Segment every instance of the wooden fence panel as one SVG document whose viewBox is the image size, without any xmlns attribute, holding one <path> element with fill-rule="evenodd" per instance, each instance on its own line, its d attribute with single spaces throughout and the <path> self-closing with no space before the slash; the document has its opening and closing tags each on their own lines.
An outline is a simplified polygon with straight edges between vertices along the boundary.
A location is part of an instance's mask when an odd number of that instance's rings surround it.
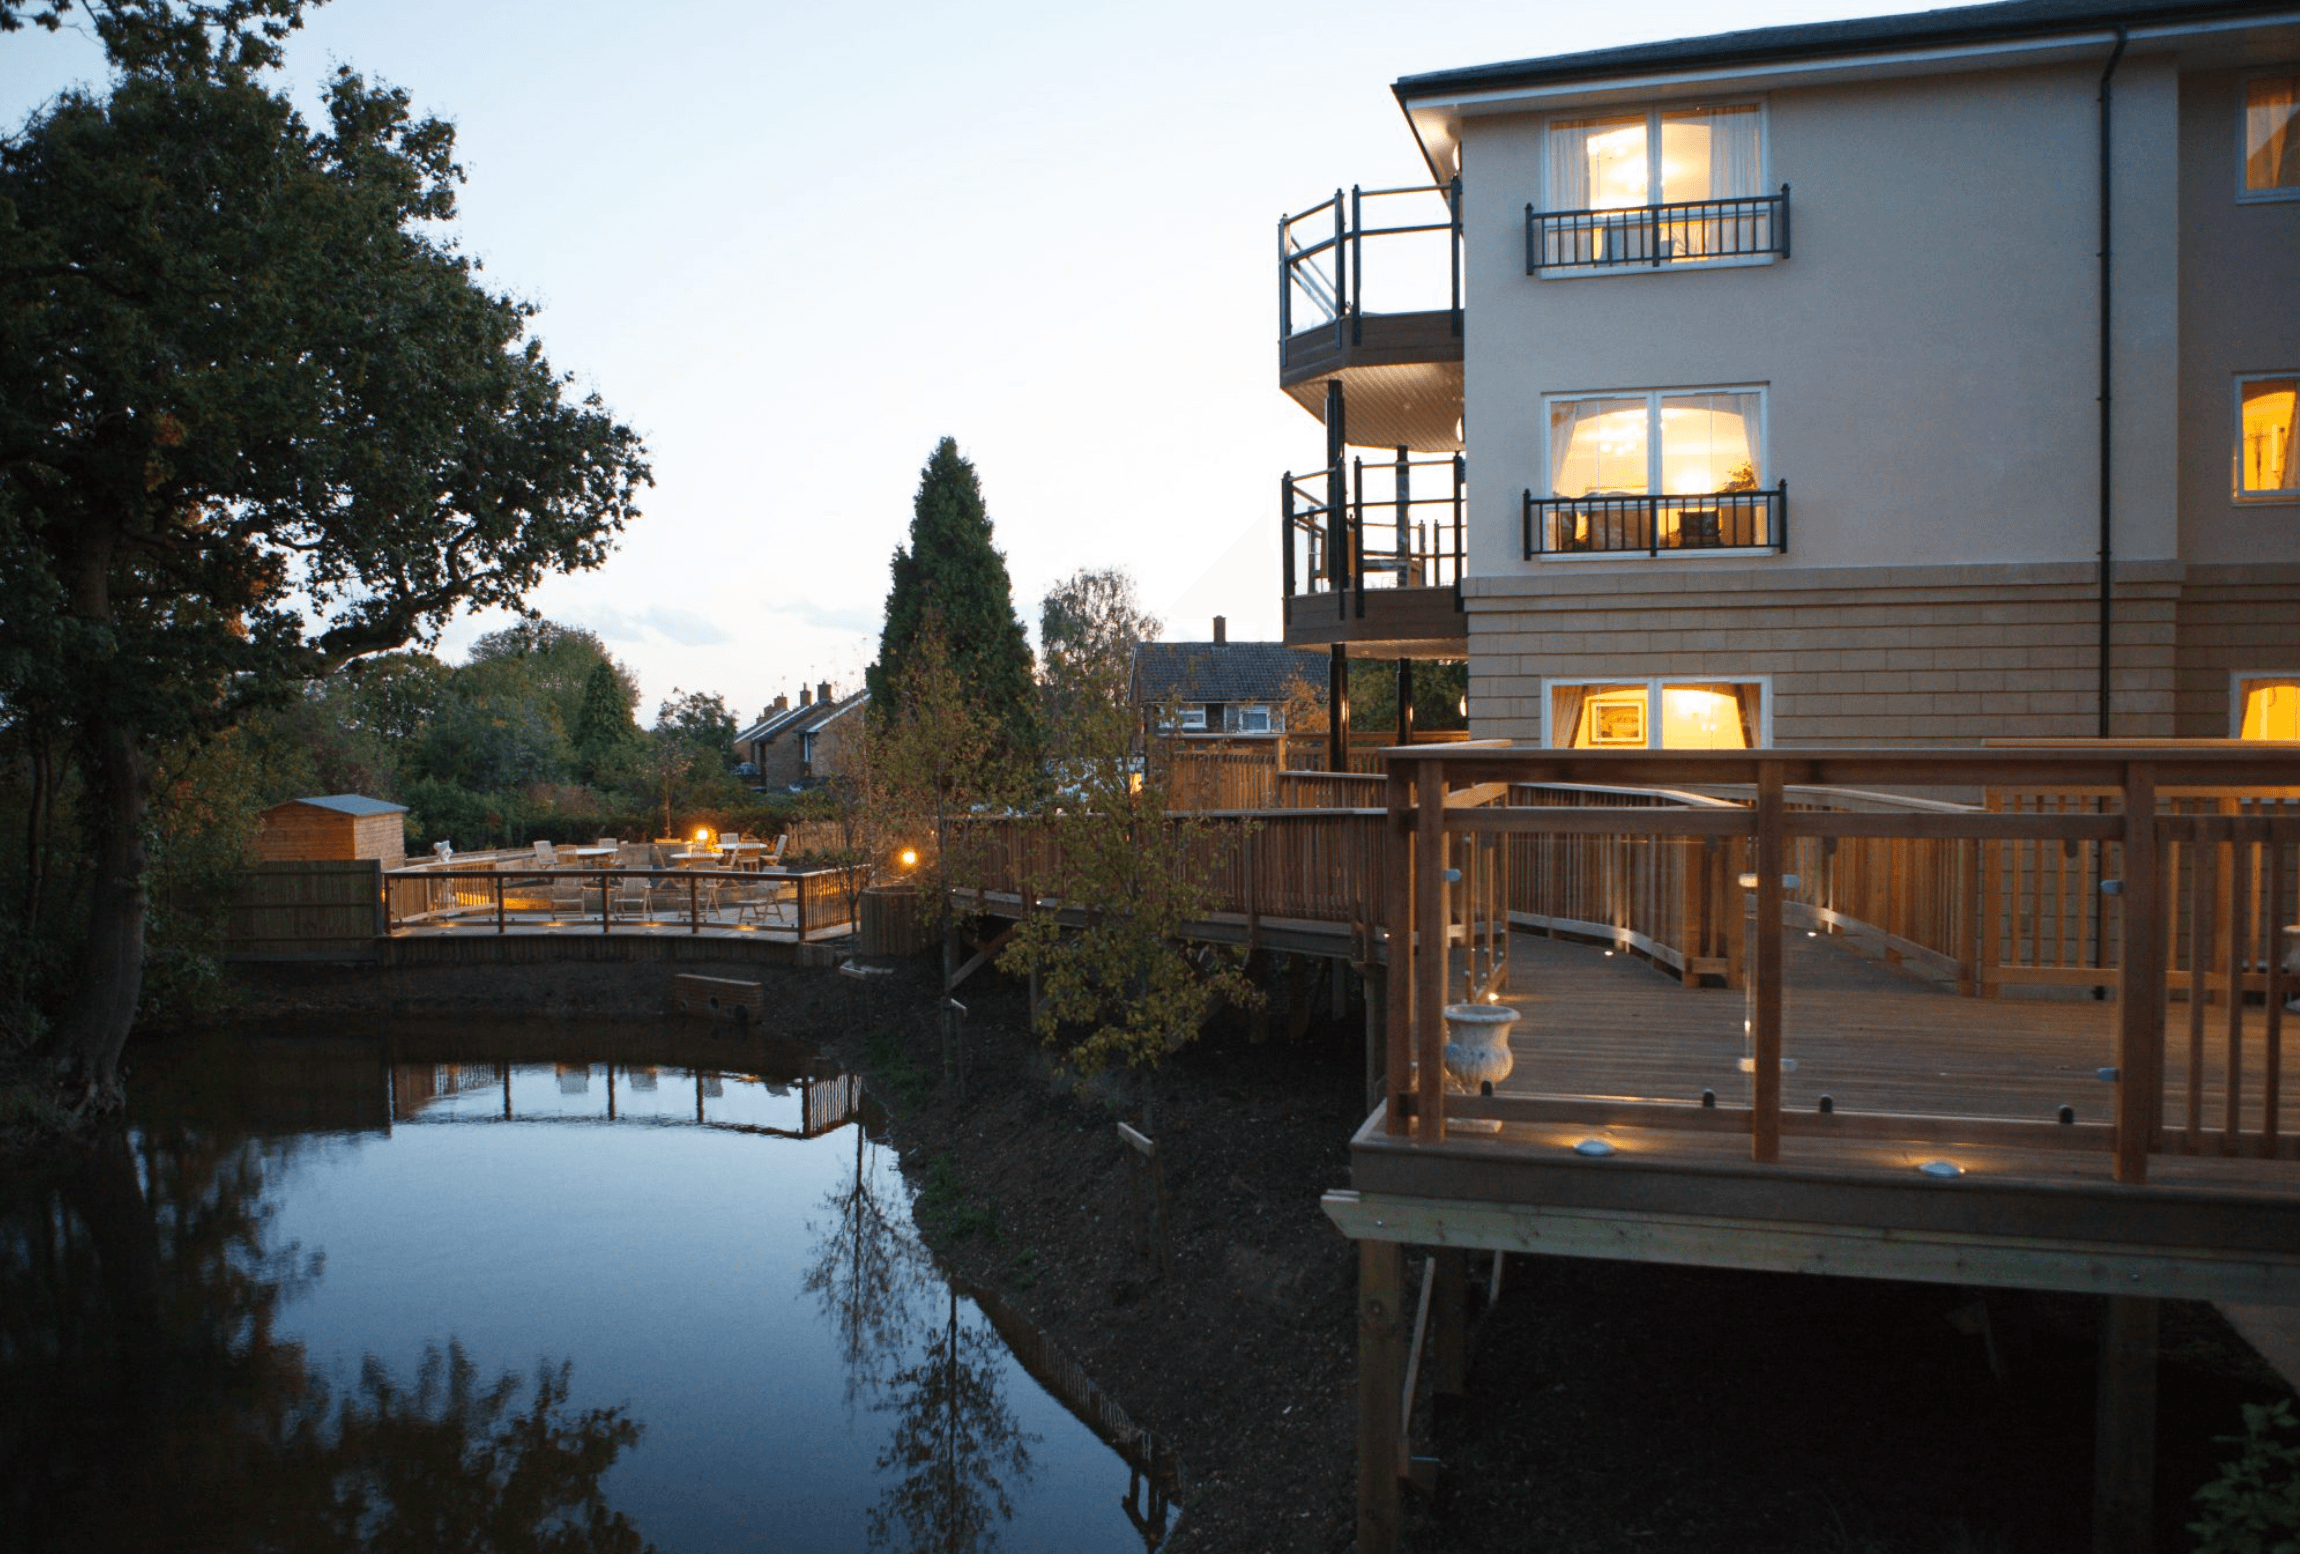
<svg viewBox="0 0 2300 1554">
<path fill-rule="evenodd" d="M 364 961 L 378 958 L 377 944 L 384 931 L 381 861 L 367 859 L 260 863 L 243 870 L 237 877 L 225 916 L 224 957 L 233 961 Z"/>
</svg>

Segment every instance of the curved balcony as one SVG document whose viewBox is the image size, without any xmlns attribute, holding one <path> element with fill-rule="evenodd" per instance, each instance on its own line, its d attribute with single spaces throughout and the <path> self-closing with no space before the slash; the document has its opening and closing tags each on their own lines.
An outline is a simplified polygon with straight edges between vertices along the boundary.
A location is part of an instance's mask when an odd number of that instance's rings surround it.
<svg viewBox="0 0 2300 1554">
<path fill-rule="evenodd" d="M 1302 476 L 1286 473 L 1281 482 L 1281 506 L 1285 640 L 1290 646 L 1343 646 L 1364 657 L 1455 658 L 1466 656 L 1466 622 L 1459 590 L 1464 568 L 1465 464 L 1460 454 L 1414 457 L 1403 448 L 1396 459 L 1369 464 L 1361 457 Z"/>
<path fill-rule="evenodd" d="M 1461 187 L 1457 178 L 1448 185 L 1336 192 L 1331 199 L 1278 222 L 1280 386 L 1321 422 L 1328 416 L 1327 385 L 1338 381 L 1349 404 L 1349 441 L 1369 446 L 1403 447 L 1418 453 L 1450 453 L 1460 450 L 1463 348 Z"/>
</svg>

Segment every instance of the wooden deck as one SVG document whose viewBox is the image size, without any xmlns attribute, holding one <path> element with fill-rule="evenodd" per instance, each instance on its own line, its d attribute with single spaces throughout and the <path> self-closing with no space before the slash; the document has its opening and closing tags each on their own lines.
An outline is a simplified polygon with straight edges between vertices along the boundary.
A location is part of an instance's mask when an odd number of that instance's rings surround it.
<svg viewBox="0 0 2300 1554">
<path fill-rule="evenodd" d="M 2099 1077 L 2115 1060 L 2117 1003 L 2081 995 L 1976 1000 L 1860 952 L 1834 936 L 1795 934 L 1786 938 L 1783 959 L 1782 1109 L 1818 1118 L 1823 1097 L 1842 1112 L 2056 1121 L 2066 1106 L 2100 1171 L 2107 1172 L 2105 1128 L 2112 1120 L 2113 1089 Z M 1740 1065 L 1749 1055 L 1749 998 L 1741 989 L 1685 986 L 1636 957 L 1522 933 L 1512 936 L 1510 988 L 1501 1000 L 1521 1012 L 1511 1043 L 1516 1066 L 1499 1091 L 1509 1096 L 1612 1096 L 1695 1105 L 1706 1089 L 1745 1126 L 1752 1078 Z M 2199 1090 L 2200 1148 L 2209 1149 L 2226 1120 L 2225 1043 L 2206 1046 Z M 2267 1010 L 2257 999 L 2242 1010 L 2246 1072 L 2238 1094 L 2258 1096 L 2264 1088 Z M 2176 1053 L 2168 1076 L 2164 1127 L 2184 1140 L 2189 1081 L 2184 1053 Z M 2300 1092 L 2280 1096 L 2281 1134 L 2300 1137 Z M 2217 1029 L 2226 1029 L 2227 1008 L 2215 1003 L 2204 1010 Z M 2174 1024 L 2181 1024 L 2187 1006 L 2174 1004 Z"/>
<path fill-rule="evenodd" d="M 1390 752 L 1380 856 L 1388 956 L 1384 1097 L 1352 1141 L 1351 1189 L 1326 1195 L 1326 1213 L 1359 1246 L 1359 1549 L 1395 1548 L 1418 1357 L 1459 1379 L 1464 1257 L 1531 1253 L 2094 1293 L 2104 1297 L 2095 1548 L 2137 1551 L 2146 1541 L 2157 1300 L 2300 1308 L 2300 1089 L 2283 1057 L 2295 980 L 2282 969 L 2300 851 L 2300 816 L 2244 798 L 2292 786 L 2300 751 L 2278 748 L 1600 753 L 1460 746 Z M 1626 859 L 1547 921 L 1609 938 L 1607 947 L 1506 934 L 1507 958 L 1479 952 L 1478 931 L 1526 873 L 1578 887 L 1528 845 L 1575 860 Z M 1444 1075 L 1445 1005 L 1483 991 L 1519 1009 L 1511 1071 L 1491 1093 L 1466 1093 Z M 1804 804 L 1792 790 L 1944 794 L 2024 788 L 2108 793 L 2110 802 L 2021 810 Z M 1754 802 L 1610 809 L 1557 802 L 1545 783 L 1749 792 Z M 2001 949 L 2056 935 L 2091 957 L 2015 986 Z M 2055 870 L 2052 901 L 2103 902 L 2062 919 L 1990 867 L 1996 854 Z M 1418 1306 L 1405 1287 L 1404 1247 L 1429 1247 Z M 2199 814 L 2181 795 L 2227 794 Z M 1674 978 L 1650 964 L 1675 947 Z M 1672 929 L 1699 920 L 1704 944 Z"/>
</svg>

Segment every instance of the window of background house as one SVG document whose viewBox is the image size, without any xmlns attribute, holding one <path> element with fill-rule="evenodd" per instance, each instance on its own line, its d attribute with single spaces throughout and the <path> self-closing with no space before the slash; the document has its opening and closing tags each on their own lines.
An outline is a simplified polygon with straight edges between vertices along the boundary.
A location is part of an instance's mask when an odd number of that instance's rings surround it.
<svg viewBox="0 0 2300 1554">
<path fill-rule="evenodd" d="M 1241 733 L 1268 733 L 1271 729 L 1271 715 L 1269 707 L 1263 704 L 1252 704 L 1240 708 L 1238 716 L 1238 728 Z"/>
<path fill-rule="evenodd" d="M 2235 677 L 2232 704 L 2236 737 L 2243 740 L 2266 741 L 2300 741 L 2300 674 Z"/>
<path fill-rule="evenodd" d="M 1551 489 L 1555 496 L 1576 497 L 1609 493 L 1706 494 L 1757 489 L 1762 483 L 1761 430 L 1762 392 L 1754 388 L 1729 390 L 1560 399 L 1550 401 Z"/>
<path fill-rule="evenodd" d="M 1765 742 L 1763 682 L 1697 682 L 1660 680 L 1550 684 L 1548 734 L 1552 748 L 1596 749 L 1619 748 L 1720 749 L 1760 748 Z"/>
<path fill-rule="evenodd" d="M 1185 706 L 1181 708 L 1179 726 L 1185 731 L 1204 731 L 1207 727 L 1207 710 L 1203 704 Z"/>
<path fill-rule="evenodd" d="M 2237 498 L 2300 498 L 2300 373 L 2240 378 L 2237 383 L 2238 439 L 2236 491 Z"/>
<path fill-rule="evenodd" d="M 2246 84 L 2242 129 L 2243 164 L 2240 198 L 2300 198 L 2300 74 L 2254 80 Z"/>
</svg>

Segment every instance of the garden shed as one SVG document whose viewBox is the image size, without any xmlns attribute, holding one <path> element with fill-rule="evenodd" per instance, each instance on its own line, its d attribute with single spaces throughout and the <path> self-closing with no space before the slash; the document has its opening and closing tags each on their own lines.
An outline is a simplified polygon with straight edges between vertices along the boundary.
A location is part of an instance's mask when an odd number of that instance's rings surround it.
<svg viewBox="0 0 2300 1554">
<path fill-rule="evenodd" d="M 404 862 L 404 806 L 361 795 L 341 794 L 288 800 L 263 812 L 253 856 L 261 862 L 286 862 L 376 859 L 389 869 Z"/>
</svg>

